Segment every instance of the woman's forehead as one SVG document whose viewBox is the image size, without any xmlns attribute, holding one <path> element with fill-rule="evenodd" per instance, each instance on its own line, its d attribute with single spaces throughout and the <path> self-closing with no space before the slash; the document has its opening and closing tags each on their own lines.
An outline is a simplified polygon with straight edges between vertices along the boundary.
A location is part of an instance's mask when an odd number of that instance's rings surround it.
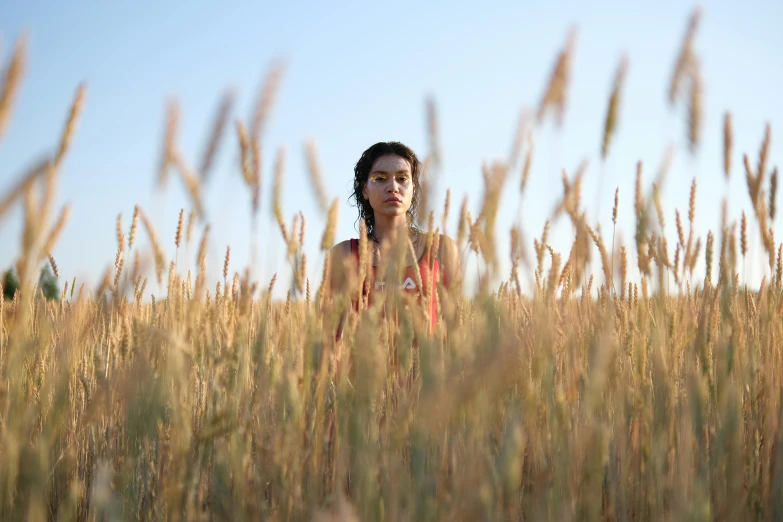
<svg viewBox="0 0 783 522">
<path fill-rule="evenodd" d="M 378 172 L 395 173 L 401 171 L 405 171 L 410 172 L 411 170 L 410 163 L 404 158 L 398 155 L 388 154 L 389 155 L 384 155 L 376 159 L 372 167 L 370 172 Z"/>
</svg>

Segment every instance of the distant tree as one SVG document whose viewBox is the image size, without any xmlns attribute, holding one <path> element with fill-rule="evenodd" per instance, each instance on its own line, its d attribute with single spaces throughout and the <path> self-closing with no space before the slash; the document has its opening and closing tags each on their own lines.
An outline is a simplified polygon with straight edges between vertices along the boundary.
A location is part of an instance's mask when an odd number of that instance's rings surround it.
<svg viewBox="0 0 783 522">
<path fill-rule="evenodd" d="M 38 286 L 46 298 L 50 300 L 59 300 L 60 292 L 56 276 L 53 273 L 49 265 L 47 264 L 42 269 L 40 274 Z"/>
<path fill-rule="evenodd" d="M 46 298 L 52 300 L 59 300 L 60 294 L 57 278 L 53 273 L 48 263 L 42 269 L 39 277 L 38 286 L 41 291 Z M 12 267 L 3 273 L 2 279 L 3 295 L 6 300 L 12 300 L 20 285 L 17 274 Z"/>
<path fill-rule="evenodd" d="M 12 300 L 19 286 L 19 282 L 15 272 L 13 268 L 9 268 L 3 275 L 2 282 L 4 299 L 8 300 Z"/>
</svg>

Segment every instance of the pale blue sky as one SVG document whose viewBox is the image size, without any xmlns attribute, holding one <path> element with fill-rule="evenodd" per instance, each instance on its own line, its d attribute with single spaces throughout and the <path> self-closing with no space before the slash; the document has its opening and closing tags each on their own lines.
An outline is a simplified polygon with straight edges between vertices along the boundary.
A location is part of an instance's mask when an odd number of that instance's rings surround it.
<svg viewBox="0 0 783 522">
<path fill-rule="evenodd" d="M 520 109 L 537 105 L 555 59 L 571 25 L 579 29 L 564 129 L 555 133 L 550 124 L 536 130 L 536 155 L 528 193 L 522 203 L 522 221 L 529 244 L 537 236 L 561 189 L 560 168 L 573 171 L 583 158 L 591 161 L 584 187 L 584 205 L 610 238 L 612 196 L 617 185 L 621 194 L 620 220 L 627 245 L 633 238 L 633 189 L 636 160 L 645 161 L 645 183 L 651 182 L 669 140 L 675 142 L 677 156 L 664 192 L 670 251 L 674 252 L 674 208 L 686 209 L 690 178 L 698 177 L 697 231 L 705 236 L 709 227 L 718 232 L 720 201 L 726 189 L 722 173 L 722 116 L 726 109 L 733 111 L 735 150 L 730 188 L 732 220 L 749 204 L 740 154 L 747 151 L 755 164 L 766 121 L 772 124 L 771 166 L 779 161 L 783 110 L 780 99 L 783 2 L 707 2 L 696 41 L 705 83 L 703 144 L 696 158 L 685 147 L 685 107 L 670 111 L 666 98 L 668 82 L 692 4 L 670 1 L 644 5 L 632 2 L 400 2 L 362 6 L 345 2 L 283 4 L 195 2 L 51 2 L 31 1 L 7 3 L 0 11 L 3 63 L 21 30 L 30 34 L 29 63 L 10 127 L 0 143 L 0 193 L 10 186 L 30 162 L 55 146 L 76 86 L 83 80 L 88 84 L 86 103 L 72 147 L 60 174 L 59 203 L 72 202 L 71 220 L 54 252 L 62 276 L 94 283 L 115 258 L 115 216 L 122 212 L 126 230 L 137 202 L 150 213 L 172 257 L 177 213 L 189 203 L 180 181 L 174 180 L 164 195 L 154 192 L 163 128 L 165 100 L 176 96 L 182 109 L 181 146 L 191 164 L 197 164 L 215 108 L 225 88 L 233 87 L 237 96 L 233 118 L 247 119 L 266 68 L 277 55 L 289 63 L 265 136 L 258 278 L 267 281 L 276 270 L 288 284 L 281 239 L 271 216 L 271 174 L 275 148 L 287 148 L 284 213 L 289 220 L 300 209 L 306 214 L 309 272 L 314 283 L 320 280 L 321 261 L 317 248 L 324 223 L 310 190 L 302 154 L 303 141 L 312 138 L 317 142 L 328 191 L 341 200 L 338 240 L 354 236 L 355 209 L 348 204 L 353 166 L 364 148 L 379 140 L 400 140 L 426 156 L 425 97 L 436 97 L 445 168 L 438 184 L 438 209 L 446 186 L 453 190 L 452 219 L 466 193 L 475 214 L 482 196 L 481 162 L 507 157 Z M 240 270 L 249 262 L 249 201 L 237 165 L 237 140 L 233 131 L 224 142 L 218 164 L 206 189 L 212 233 L 208 268 L 214 280 L 221 271 L 225 245 L 232 244 L 232 269 Z M 611 83 L 621 52 L 630 57 L 618 132 L 607 164 L 600 162 L 600 140 Z M 9 267 L 19 249 L 21 211 L 17 208 L 0 223 L 0 267 Z M 509 227 L 517 214 L 519 174 L 515 173 L 505 194 L 498 233 L 505 257 Z M 563 220 L 549 237 L 565 258 L 570 244 L 570 225 Z M 602 208 L 595 208 L 597 180 L 604 171 Z M 779 217 L 774 226 L 778 240 L 783 238 Z M 456 220 L 451 219 L 449 233 L 456 234 Z M 140 245 L 146 249 L 146 237 L 140 232 Z M 148 290 L 161 294 L 151 280 Z"/>
</svg>

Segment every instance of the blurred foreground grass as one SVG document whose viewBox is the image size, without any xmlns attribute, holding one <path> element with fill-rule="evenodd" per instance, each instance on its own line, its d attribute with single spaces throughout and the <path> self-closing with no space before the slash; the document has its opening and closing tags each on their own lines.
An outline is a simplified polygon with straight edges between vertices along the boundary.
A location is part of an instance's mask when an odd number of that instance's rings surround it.
<svg viewBox="0 0 783 522">
<path fill-rule="evenodd" d="M 775 520 L 783 517 L 782 328 L 781 251 L 771 234 L 777 175 L 772 173 L 769 200 L 764 188 L 768 136 L 756 167 L 745 161 L 752 213 L 770 270 L 760 288 L 749 289 L 739 282 L 751 225 L 724 222 L 703 241 L 693 235 L 693 202 L 689 211 L 690 234 L 678 217 L 674 259 L 669 255 L 657 190 L 645 195 L 637 178 L 634 268 L 624 246 L 615 251 L 587 222 L 579 200 L 580 174 L 566 179 L 559 214 L 574 224 L 574 246 L 566 256 L 551 249 L 544 234 L 535 240 L 535 260 L 524 258 L 519 228 L 511 232 L 513 270 L 534 270 L 536 285 L 531 295 L 522 294 L 516 274 L 493 292 L 485 286 L 470 300 L 459 289 L 438 291 L 439 326 L 430 337 L 421 309 L 402 306 L 390 291 L 386 315 L 374 306 L 350 321 L 341 346 L 333 340 L 338 317 L 350 300 L 321 286 L 311 297 L 296 224 L 288 230 L 278 212 L 295 277 L 294 299 L 278 303 L 247 276 L 228 279 L 228 253 L 222 283 L 212 291 L 205 286 L 206 229 L 197 255 L 200 271 L 194 277 L 163 256 L 152 225 L 141 209 L 135 214 L 127 239 L 119 222 L 116 262 L 95 292 L 71 282 L 59 300 L 46 300 L 27 280 L 52 247 L 67 218 L 67 207 L 49 224 L 53 186 L 86 92 L 80 89 L 57 153 L 30 171 L 0 202 L 0 215 L 19 199 L 25 207 L 25 229 L 17 269 L 23 284 L 12 300 L 0 299 L 0 520 Z M 483 211 L 475 220 L 462 210 L 458 243 L 494 266 L 495 214 L 510 164 L 488 167 Z M 694 16 L 671 84 L 672 97 L 689 96 L 689 137 L 694 148 L 700 135 L 699 80 L 690 45 L 698 16 Z M 256 120 L 237 127 L 244 176 L 257 212 L 259 125 L 274 93 L 263 89 Z M 168 268 L 167 295 L 147 298 L 144 267 L 128 263 L 140 219 L 152 241 L 155 272 L 160 281 Z M 171 110 L 161 178 L 173 167 L 189 186 L 196 217 L 200 210 L 199 180 L 175 148 L 176 110 Z M 563 109 L 571 51 L 568 45 L 559 56 L 538 116 Z M 20 44 L 8 66 L 0 109 L 0 131 L 4 130 L 25 50 Z M 607 118 L 604 155 L 610 147 L 623 75 L 619 71 Z M 322 248 L 332 245 L 335 216 L 330 212 Z M 692 285 L 694 268 L 703 260 L 707 268 L 704 280 Z M 176 244 L 192 234 L 180 215 Z M 217 117 L 215 140 L 219 141 L 226 118 Z M 638 270 L 640 284 L 626 281 L 627 273 Z M 727 118 L 726 147 L 730 158 L 731 128 Z"/>
</svg>

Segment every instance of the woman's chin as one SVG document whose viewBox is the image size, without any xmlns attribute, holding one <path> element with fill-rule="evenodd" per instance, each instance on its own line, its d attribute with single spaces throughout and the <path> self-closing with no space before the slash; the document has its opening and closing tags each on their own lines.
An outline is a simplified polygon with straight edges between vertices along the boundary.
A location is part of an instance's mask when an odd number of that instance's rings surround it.
<svg viewBox="0 0 783 522">
<path fill-rule="evenodd" d="M 376 213 L 378 213 L 390 217 L 405 215 L 407 210 L 403 204 L 386 203 L 379 209 L 374 209 Z"/>
</svg>

